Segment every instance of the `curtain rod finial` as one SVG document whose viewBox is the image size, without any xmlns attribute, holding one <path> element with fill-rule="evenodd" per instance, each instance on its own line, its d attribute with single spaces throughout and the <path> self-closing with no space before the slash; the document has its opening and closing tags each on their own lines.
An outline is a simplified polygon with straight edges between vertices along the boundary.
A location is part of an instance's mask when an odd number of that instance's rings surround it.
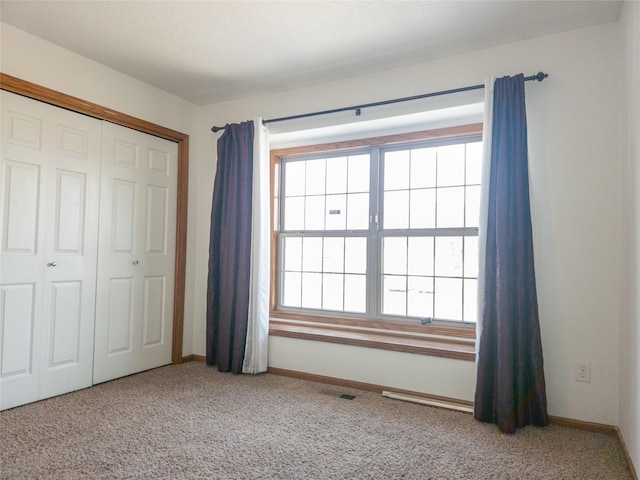
<svg viewBox="0 0 640 480">
<path fill-rule="evenodd" d="M 213 126 L 211 129 L 212 132 L 216 133 L 220 131 L 225 129 L 225 127 L 221 127 Z"/>
<path fill-rule="evenodd" d="M 549 76 L 548 74 L 540 71 L 535 76 L 535 80 L 541 82 Z"/>
</svg>

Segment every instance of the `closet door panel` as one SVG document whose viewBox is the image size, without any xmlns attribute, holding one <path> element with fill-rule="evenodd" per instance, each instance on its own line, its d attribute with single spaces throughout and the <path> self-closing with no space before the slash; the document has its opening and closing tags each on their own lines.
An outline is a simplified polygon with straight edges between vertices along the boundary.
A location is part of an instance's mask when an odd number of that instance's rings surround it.
<svg viewBox="0 0 640 480">
<path fill-rule="evenodd" d="M 175 264 L 175 227 L 177 188 L 177 144 L 111 124 L 105 122 L 103 129 L 102 191 L 100 213 L 100 248 L 99 255 L 94 370 L 94 384 L 171 363 L 172 320 L 173 306 L 172 294 Z"/>
<path fill-rule="evenodd" d="M 33 339 L 35 327 L 35 285 L 31 283 L 17 284 L 6 284 L 0 287 L 0 297 L 2 317 L 2 332 L 3 336 L 1 372 L 3 380 L 12 377 L 28 375 L 33 373 Z"/>
<path fill-rule="evenodd" d="M 1 92 L 2 139 L 0 177 L 0 198 L 2 202 L 0 227 L 0 410 L 34 401 L 39 398 L 40 348 L 40 337 L 42 318 L 42 307 L 45 217 L 47 178 L 49 107 L 6 92 Z"/>
<path fill-rule="evenodd" d="M 168 217 L 169 209 L 169 188 L 155 185 L 147 185 L 147 210 L 146 214 L 145 251 L 146 254 L 165 256 L 167 252 L 166 246 L 169 233 L 167 227 L 170 222 Z"/>
<path fill-rule="evenodd" d="M 167 303 L 166 300 L 166 276 L 146 276 L 144 279 L 143 319 L 143 329 L 142 344 L 143 348 L 147 348 L 155 346 L 160 346 L 166 343 L 165 340 L 166 335 L 165 328 L 166 313 L 165 308 Z"/>
<path fill-rule="evenodd" d="M 110 245 L 110 250 L 112 254 L 135 254 L 134 244 L 135 242 L 135 233 L 136 193 L 138 186 L 136 182 L 115 178 L 112 183 L 112 202 L 111 215 L 109 215 L 111 232 Z"/>
<path fill-rule="evenodd" d="M 38 380 L 37 349 L 34 344 L 39 340 L 37 325 L 39 318 L 37 311 L 40 304 L 36 297 L 35 283 L 15 284 L 5 283 L 0 288 L 0 312 L 2 327 L 2 335 L 0 365 L 0 409 L 10 408 L 37 400 L 38 396 Z"/>
<path fill-rule="evenodd" d="M 80 339 L 81 333 L 81 312 L 82 282 L 74 281 L 72 282 L 51 282 L 51 298 L 52 308 L 50 313 L 52 333 L 49 337 L 48 351 L 50 356 L 48 360 L 48 367 L 60 367 L 72 364 L 76 364 L 80 362 L 79 354 L 81 347 Z"/>
<path fill-rule="evenodd" d="M 101 121 L 55 107 L 51 107 L 50 150 L 48 165 L 49 188 L 47 194 L 47 213 L 45 249 L 43 327 L 42 325 L 40 399 L 86 387 L 92 384 L 98 220 L 101 143 Z"/>
<path fill-rule="evenodd" d="M 86 204 L 86 193 L 87 185 L 86 174 L 57 169 L 56 174 L 56 203 L 55 216 L 54 246 L 53 251 L 59 254 L 69 254 L 82 255 L 84 247 Z"/>
<path fill-rule="evenodd" d="M 33 255 L 37 254 L 38 238 L 38 228 L 40 181 L 40 165 L 7 159 L 4 163 L 4 189 L 3 242 L 3 253 L 10 254 L 20 254 Z"/>
<path fill-rule="evenodd" d="M 124 278 L 111 278 L 109 281 L 108 304 L 107 342 L 107 355 L 111 356 L 124 353 L 131 353 L 132 349 L 133 324 L 134 306 L 134 283 L 135 281 L 133 277 L 126 277 Z"/>
<path fill-rule="evenodd" d="M 143 349 L 148 362 L 157 364 L 170 363 L 173 319 L 173 298 L 175 267 L 177 192 L 177 144 L 156 137 L 146 136 L 148 141 L 145 160 L 146 198 L 143 268 Z"/>
</svg>

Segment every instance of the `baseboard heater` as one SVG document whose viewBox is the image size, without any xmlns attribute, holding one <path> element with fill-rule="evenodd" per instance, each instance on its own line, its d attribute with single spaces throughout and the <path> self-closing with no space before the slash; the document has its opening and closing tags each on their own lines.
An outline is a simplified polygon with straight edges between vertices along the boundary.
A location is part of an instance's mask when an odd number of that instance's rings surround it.
<svg viewBox="0 0 640 480">
<path fill-rule="evenodd" d="M 382 390 L 382 395 L 388 398 L 415 403 L 442 408 L 459 411 L 467 413 L 473 413 L 473 407 L 457 403 L 437 400 L 400 393 Z"/>
</svg>

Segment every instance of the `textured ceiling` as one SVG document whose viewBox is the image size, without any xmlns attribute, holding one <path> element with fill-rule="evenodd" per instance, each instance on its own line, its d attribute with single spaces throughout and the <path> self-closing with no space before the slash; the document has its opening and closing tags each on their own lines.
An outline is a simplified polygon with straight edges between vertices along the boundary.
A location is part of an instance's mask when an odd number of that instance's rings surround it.
<svg viewBox="0 0 640 480">
<path fill-rule="evenodd" d="M 622 1 L 530 1 L 522 0 L 500 1 L 267 1 L 13 1 L 1 0 L 0 20 L 6 23 L 195 103 L 207 104 L 304 86 L 437 58 L 500 44 L 618 20 Z"/>
</svg>

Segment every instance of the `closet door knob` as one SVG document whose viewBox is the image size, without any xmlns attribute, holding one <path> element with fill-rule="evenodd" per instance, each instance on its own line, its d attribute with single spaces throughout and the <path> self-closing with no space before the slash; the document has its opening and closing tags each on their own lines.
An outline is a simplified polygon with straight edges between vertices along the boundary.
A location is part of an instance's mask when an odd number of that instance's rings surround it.
<svg viewBox="0 0 640 480">
<path fill-rule="evenodd" d="M 139 261 L 137 260 L 135 260 L 133 261 L 132 262 L 133 265 L 138 265 L 139 263 Z"/>
<path fill-rule="evenodd" d="M 53 261 L 54 262 L 50 262 L 49 261 L 48 266 L 53 267 L 57 266 L 57 262 Z"/>
</svg>

